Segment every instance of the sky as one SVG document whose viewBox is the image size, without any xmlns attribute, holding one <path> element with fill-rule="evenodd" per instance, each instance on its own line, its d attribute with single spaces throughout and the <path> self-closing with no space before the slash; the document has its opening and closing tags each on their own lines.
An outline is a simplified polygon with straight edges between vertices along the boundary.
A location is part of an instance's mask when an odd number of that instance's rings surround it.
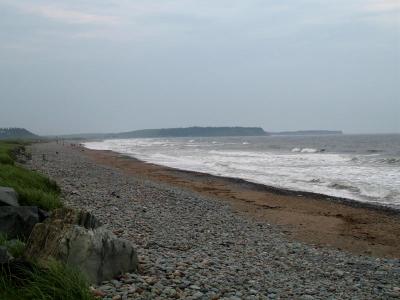
<svg viewBox="0 0 400 300">
<path fill-rule="evenodd" d="M 198 126 L 262 126 L 266 131 L 321 129 L 339 129 L 349 133 L 371 133 L 400 132 L 400 0 L 274 0 L 86 0 L 52 1 L 0 0 L 0 127 L 24 127 L 38 134 L 58 134 L 100 132 L 116 132 L 147 128 Z"/>
</svg>

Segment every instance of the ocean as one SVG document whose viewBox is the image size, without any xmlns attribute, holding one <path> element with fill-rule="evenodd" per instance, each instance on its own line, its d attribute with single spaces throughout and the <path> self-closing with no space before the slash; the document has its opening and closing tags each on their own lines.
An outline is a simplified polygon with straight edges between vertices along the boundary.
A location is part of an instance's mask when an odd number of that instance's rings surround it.
<svg viewBox="0 0 400 300">
<path fill-rule="evenodd" d="M 110 150 L 137 158 L 144 161 L 179 169 L 202 172 L 222 176 L 240 178 L 253 182 L 291 190 L 313 192 L 365 202 L 400 208 L 400 134 L 382 135 L 344 135 L 298 136 L 227 137 L 197 138 L 154 138 L 132 139 L 114 139 L 83 143 L 88 149 Z"/>
</svg>

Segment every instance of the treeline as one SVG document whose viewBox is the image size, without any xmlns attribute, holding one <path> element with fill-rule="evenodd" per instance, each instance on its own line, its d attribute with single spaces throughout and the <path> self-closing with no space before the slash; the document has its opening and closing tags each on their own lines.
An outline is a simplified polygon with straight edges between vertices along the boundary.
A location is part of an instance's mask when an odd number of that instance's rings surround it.
<svg viewBox="0 0 400 300">
<path fill-rule="evenodd" d="M 258 127 L 189 127 L 187 128 L 178 128 L 156 129 L 146 129 L 120 133 L 116 134 L 112 134 L 111 137 L 116 138 L 128 138 L 169 137 L 205 137 L 228 136 L 262 136 L 267 134 L 262 128 Z"/>
<path fill-rule="evenodd" d="M 0 139 L 4 140 L 7 139 L 33 139 L 38 138 L 38 136 L 29 131 L 24 128 L 0 128 Z"/>
</svg>

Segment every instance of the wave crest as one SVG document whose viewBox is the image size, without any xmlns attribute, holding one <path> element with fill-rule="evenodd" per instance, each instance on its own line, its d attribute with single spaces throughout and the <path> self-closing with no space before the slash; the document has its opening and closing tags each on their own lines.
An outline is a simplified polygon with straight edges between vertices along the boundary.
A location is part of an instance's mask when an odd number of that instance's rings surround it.
<svg viewBox="0 0 400 300">
<path fill-rule="evenodd" d="M 326 150 L 324 149 L 307 148 L 296 148 L 298 147 L 291 149 L 291 152 L 308 153 L 316 153 L 323 152 Z"/>
</svg>

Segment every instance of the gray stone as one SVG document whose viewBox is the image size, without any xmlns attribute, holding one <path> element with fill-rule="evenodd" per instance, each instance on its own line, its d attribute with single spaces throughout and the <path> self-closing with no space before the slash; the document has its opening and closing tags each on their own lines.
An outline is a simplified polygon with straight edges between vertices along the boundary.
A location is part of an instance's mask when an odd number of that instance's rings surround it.
<svg viewBox="0 0 400 300">
<path fill-rule="evenodd" d="M 198 299 L 202 297 L 203 297 L 204 294 L 201 292 L 200 291 L 196 292 L 195 294 L 193 294 L 192 298 L 194 299 Z"/>
<path fill-rule="evenodd" d="M 38 208 L 33 206 L 2 206 L 0 210 L 0 232 L 4 233 L 10 238 L 14 238 L 27 239 L 29 236 L 35 224 L 40 221 L 39 212 Z"/>
<path fill-rule="evenodd" d="M 199 286 L 195 285 L 191 285 L 190 288 L 194 290 L 200 290 L 201 288 Z"/>
<path fill-rule="evenodd" d="M 315 299 L 313 296 L 309 295 L 305 294 L 307 295 L 302 295 L 300 299 L 305 300 L 311 300 Z"/>
<path fill-rule="evenodd" d="M 49 212 L 46 211 L 42 209 L 38 208 L 39 222 L 42 222 L 50 216 Z"/>
<path fill-rule="evenodd" d="M 75 217 L 86 215 L 86 221 L 92 218 L 83 213 L 65 209 L 56 210 L 44 223 L 38 223 L 34 228 L 27 244 L 26 255 L 36 259 L 44 265 L 51 257 L 76 267 L 82 271 L 92 283 L 97 283 L 111 279 L 117 275 L 128 272 L 133 272 L 137 271 L 138 265 L 137 253 L 128 241 L 118 238 L 114 234 L 103 227 L 92 228 L 92 223 L 82 222 L 82 219 Z M 75 223 L 80 223 L 90 228 L 83 227 Z"/>
<path fill-rule="evenodd" d="M 96 217 L 89 213 L 85 211 L 81 210 L 77 210 L 69 208 L 63 208 L 61 209 L 57 209 L 53 211 L 51 215 L 52 219 L 58 220 L 66 224 L 72 224 L 77 225 L 83 227 L 87 229 L 94 229 L 100 227 L 102 224 Z"/>
<path fill-rule="evenodd" d="M 13 188 L 9 187 L 4 187 L 0 186 L 0 206 L 19 206 L 18 197 L 18 196 L 16 192 Z"/>
<path fill-rule="evenodd" d="M 344 272 L 341 270 L 336 270 L 334 274 L 338 276 L 339 277 L 343 277 L 344 276 Z"/>
<path fill-rule="evenodd" d="M 186 189 L 148 180 L 139 173 L 134 175 L 108 164 L 101 165 L 75 149 L 54 144 L 37 143 L 32 145 L 33 160 L 28 163 L 31 167 L 57 179 L 65 194 L 64 203 L 69 206 L 93 212 L 109 229 L 123 234 L 140 248 L 141 274 L 126 274 L 121 277 L 122 285 L 117 289 L 109 282 L 102 298 L 111 300 L 115 296 L 128 292 L 128 299 L 172 299 L 169 293 L 174 294 L 167 286 L 176 290 L 175 299 L 193 299 L 192 295 L 198 292 L 204 294 L 198 299 L 256 299 L 391 299 L 399 293 L 400 263 L 398 259 L 379 259 L 365 255 L 355 255 L 335 249 L 310 246 L 306 244 L 294 242 L 284 227 L 274 225 L 239 214 L 223 201 L 203 196 Z M 149 285 L 145 281 L 149 276 L 158 278 L 156 283 Z M 78 188 L 80 196 L 70 196 L 69 192 Z M 121 198 L 110 197 L 110 191 L 117 191 Z M 40 159 L 43 152 L 49 159 L 45 163 Z M 388 272 L 384 276 L 374 273 L 378 270 Z M 134 281 L 128 284 L 123 281 L 124 276 Z M 190 289 L 190 285 L 197 285 L 201 290 Z M 250 289 L 257 290 L 257 295 L 250 295 Z M 287 249 L 287 255 L 283 255 L 281 249 Z M 55 155 L 55 150 L 60 152 L 59 159 Z"/>
<path fill-rule="evenodd" d="M 116 280 L 111 280 L 111 283 L 117 288 L 119 288 L 122 284 L 120 281 Z"/>
<path fill-rule="evenodd" d="M 0 246 L 0 264 L 4 264 L 9 262 L 9 261 L 13 259 L 12 255 L 10 254 L 5 246 Z"/>
</svg>

